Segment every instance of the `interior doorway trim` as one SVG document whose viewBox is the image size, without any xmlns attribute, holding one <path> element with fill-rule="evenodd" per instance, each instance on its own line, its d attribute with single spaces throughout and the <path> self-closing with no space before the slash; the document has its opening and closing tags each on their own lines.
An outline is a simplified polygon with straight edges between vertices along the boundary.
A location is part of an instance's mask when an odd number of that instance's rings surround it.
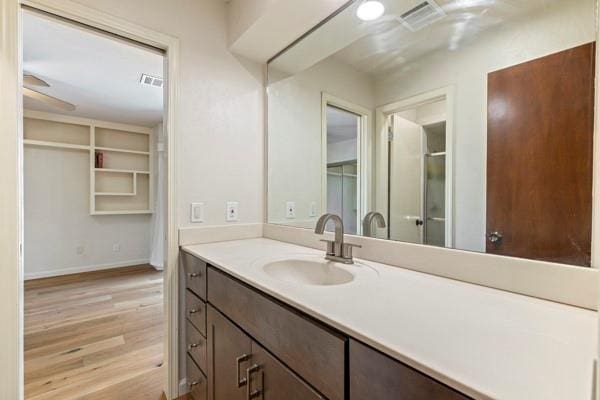
<svg viewBox="0 0 600 400">
<path fill-rule="evenodd" d="M 372 153 L 373 149 L 372 138 L 372 111 L 365 107 L 353 103 L 324 92 L 323 91 L 321 106 L 321 203 L 322 213 L 325 213 L 327 209 L 327 107 L 332 106 L 350 112 L 359 116 L 360 120 L 360 134 L 358 138 L 357 171 L 357 192 L 358 205 L 357 210 L 357 235 L 362 235 L 362 225 L 361 220 L 369 208 L 373 204 L 372 187 L 373 183 L 371 178 L 372 174 Z"/>
<path fill-rule="evenodd" d="M 118 36 L 164 50 L 167 82 L 164 95 L 165 113 L 163 120 L 168 143 L 167 180 L 167 237 L 166 264 L 164 272 L 165 324 L 167 328 L 164 351 L 165 363 L 165 393 L 168 398 L 176 398 L 178 394 L 178 252 L 176 185 L 176 151 L 178 99 L 180 80 L 179 68 L 180 52 L 179 39 L 132 23 L 128 21 L 67 0 L 0 0 L 0 84 L 1 109 L 0 114 L 0 140 L 2 155 L 0 159 L 0 175 L 3 186 L 0 196 L 0 202 L 4 227 L 0 228 L 1 249 L 0 288 L 0 311 L 4 319 L 0 329 L 0 370 L 5 371 L 0 376 L 0 398 L 22 400 L 24 395 L 23 356 L 23 272 L 22 253 L 23 233 L 22 122 L 22 15 L 22 6 L 50 14 Z"/>
<path fill-rule="evenodd" d="M 388 178 L 389 173 L 388 162 L 389 149 L 388 144 L 388 133 L 389 117 L 393 114 L 437 101 L 446 100 L 446 178 L 445 195 L 446 199 L 445 208 L 446 223 L 445 228 L 445 239 L 446 247 L 453 248 L 455 235 L 454 218 L 454 186 L 455 182 L 454 175 L 454 86 L 447 86 L 378 107 L 375 112 L 375 117 L 377 144 L 377 162 L 375 175 L 377 180 L 376 185 L 376 209 L 384 211 L 385 218 L 389 223 L 388 202 L 389 183 Z"/>
</svg>

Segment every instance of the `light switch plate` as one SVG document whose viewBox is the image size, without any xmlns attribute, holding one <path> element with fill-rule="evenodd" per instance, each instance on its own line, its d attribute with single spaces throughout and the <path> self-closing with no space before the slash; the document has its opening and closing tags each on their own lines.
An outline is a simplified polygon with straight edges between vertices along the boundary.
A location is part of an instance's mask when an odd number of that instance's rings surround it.
<svg viewBox="0 0 600 400">
<path fill-rule="evenodd" d="M 238 215 L 239 213 L 239 202 L 235 201 L 229 201 L 228 203 L 227 201 L 226 214 L 226 221 L 231 222 L 238 221 L 239 217 Z"/>
<path fill-rule="evenodd" d="M 204 202 L 201 202 L 197 203 L 191 203 L 190 219 L 192 223 L 199 223 L 204 221 Z"/>
<path fill-rule="evenodd" d="M 317 205 L 314 201 L 310 203 L 309 208 L 309 217 L 316 217 L 317 215 Z"/>
<path fill-rule="evenodd" d="M 291 219 L 296 218 L 296 203 L 292 201 L 288 201 L 287 203 L 286 201 L 286 218 Z"/>
</svg>

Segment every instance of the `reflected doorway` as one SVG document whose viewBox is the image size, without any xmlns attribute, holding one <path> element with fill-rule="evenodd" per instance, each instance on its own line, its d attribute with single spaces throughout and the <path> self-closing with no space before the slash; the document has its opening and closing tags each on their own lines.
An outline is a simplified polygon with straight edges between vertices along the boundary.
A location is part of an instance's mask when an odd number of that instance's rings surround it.
<svg viewBox="0 0 600 400">
<path fill-rule="evenodd" d="M 359 204 L 358 199 L 358 167 L 360 131 L 361 127 L 360 120 L 361 116 L 351 112 L 328 104 L 326 110 L 327 160 L 327 195 L 326 212 L 339 215 L 343 220 L 345 232 L 349 234 L 357 234 L 359 225 L 358 221 L 359 215 L 358 208 Z"/>
<path fill-rule="evenodd" d="M 389 223 L 388 228 L 388 238 L 393 240 L 440 246 L 448 246 L 449 236 L 447 226 L 447 214 L 449 213 L 447 205 L 447 137 L 446 133 L 447 121 L 447 105 L 445 99 L 437 100 L 415 106 L 389 115 L 388 120 L 388 175 L 389 179 L 388 204 Z"/>
</svg>

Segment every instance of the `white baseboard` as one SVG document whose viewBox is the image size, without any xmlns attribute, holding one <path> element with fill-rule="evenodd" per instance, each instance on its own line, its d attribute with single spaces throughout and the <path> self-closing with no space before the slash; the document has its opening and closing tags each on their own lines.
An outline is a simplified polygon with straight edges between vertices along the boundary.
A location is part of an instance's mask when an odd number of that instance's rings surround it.
<svg viewBox="0 0 600 400">
<path fill-rule="evenodd" d="M 131 260 L 115 263 L 100 264 L 67 268 L 49 269 L 44 271 L 32 272 L 25 272 L 24 277 L 25 280 L 29 280 L 59 276 L 87 272 L 88 272 L 105 270 L 150 263 L 148 259 L 139 259 L 135 260 Z"/>
</svg>

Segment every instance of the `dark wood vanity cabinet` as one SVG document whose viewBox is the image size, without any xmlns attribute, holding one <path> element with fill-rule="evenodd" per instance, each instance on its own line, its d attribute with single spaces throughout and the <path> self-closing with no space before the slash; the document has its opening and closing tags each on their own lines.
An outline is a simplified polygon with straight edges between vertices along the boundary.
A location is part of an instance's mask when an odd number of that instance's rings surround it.
<svg viewBox="0 0 600 400">
<path fill-rule="evenodd" d="M 193 284 L 186 283 L 185 297 L 187 324 L 187 380 L 193 400 L 311 400 L 316 399 L 343 400 L 463 400 L 467 397 L 419 372 L 367 346 L 362 344 L 265 294 L 184 252 L 183 263 L 186 273 L 186 282 L 194 278 Z M 190 278 L 190 271 L 201 271 L 201 275 Z"/>
<path fill-rule="evenodd" d="M 186 381 L 190 396 L 195 400 L 207 400 L 207 348 L 206 327 L 207 307 L 206 300 L 207 266 L 205 262 L 183 251 L 180 254 L 182 268 L 185 274 L 184 312 L 186 317 L 185 329 L 186 344 Z"/>
<path fill-rule="evenodd" d="M 210 366 L 208 388 L 209 398 L 216 400 L 246 400 L 256 398 L 266 400 L 301 400 L 324 399 L 301 379 L 218 311 L 209 305 L 208 310 L 208 326 L 210 347 L 208 353 L 208 361 Z"/>
</svg>

